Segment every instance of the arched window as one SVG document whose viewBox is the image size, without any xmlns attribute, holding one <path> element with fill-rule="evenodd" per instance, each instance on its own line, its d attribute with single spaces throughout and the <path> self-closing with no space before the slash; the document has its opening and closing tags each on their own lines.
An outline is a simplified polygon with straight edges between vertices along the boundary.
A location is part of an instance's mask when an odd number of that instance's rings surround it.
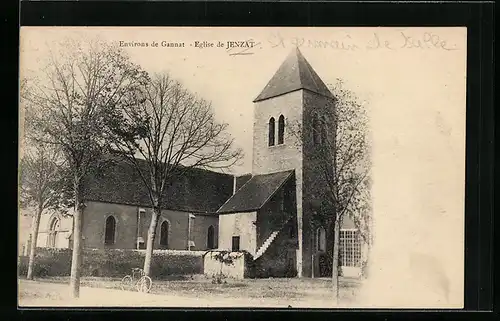
<svg viewBox="0 0 500 321">
<path fill-rule="evenodd" d="M 319 123 L 316 115 L 313 116 L 312 125 L 312 130 L 313 140 L 313 144 L 319 144 L 320 142 L 319 127 Z"/>
<path fill-rule="evenodd" d="M 111 245 L 110 244 L 115 244 L 116 219 L 112 216 L 108 216 L 105 223 L 105 244 Z"/>
<path fill-rule="evenodd" d="M 321 126 L 320 131 L 321 137 L 320 139 L 321 143 L 325 144 L 327 141 L 327 125 L 325 117 L 322 117 L 321 119 L 320 128 Z"/>
<path fill-rule="evenodd" d="M 321 227 L 322 228 L 318 228 L 317 233 L 317 250 L 320 251 L 325 251 L 326 249 L 326 233 L 325 229 Z"/>
<path fill-rule="evenodd" d="M 296 237 L 295 228 L 295 224 L 293 223 L 289 225 L 289 229 L 288 230 L 289 234 L 289 238 L 293 239 L 294 238 Z"/>
<path fill-rule="evenodd" d="M 285 209 L 285 195 L 284 188 L 282 188 L 278 193 L 278 201 L 279 211 L 283 212 Z"/>
<path fill-rule="evenodd" d="M 165 247 L 163 248 L 168 248 L 169 229 L 169 225 L 168 221 L 164 221 L 161 225 L 160 230 L 160 246 Z"/>
<path fill-rule="evenodd" d="M 272 116 L 271 119 L 269 121 L 269 146 L 274 146 L 275 144 L 275 120 Z"/>
<path fill-rule="evenodd" d="M 284 142 L 284 135 L 285 123 L 284 116 L 282 115 L 280 115 L 278 122 L 278 144 L 283 144 Z"/>
<path fill-rule="evenodd" d="M 215 231 L 213 226 L 209 226 L 207 233 L 207 248 L 210 249 L 214 249 L 215 247 Z"/>
<path fill-rule="evenodd" d="M 47 246 L 50 247 L 56 247 L 57 245 L 57 240 L 58 232 L 60 225 L 60 220 L 56 217 L 54 217 L 50 223 L 49 226 L 49 233 L 47 241 Z"/>
</svg>

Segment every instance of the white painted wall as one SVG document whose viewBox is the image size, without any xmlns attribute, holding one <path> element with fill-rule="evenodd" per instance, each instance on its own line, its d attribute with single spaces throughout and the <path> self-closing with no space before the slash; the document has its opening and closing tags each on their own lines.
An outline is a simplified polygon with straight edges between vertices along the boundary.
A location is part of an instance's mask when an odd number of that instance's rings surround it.
<svg viewBox="0 0 500 321">
<path fill-rule="evenodd" d="M 225 254 L 233 259 L 233 264 L 224 264 L 218 260 L 214 256 L 219 253 L 215 251 L 206 254 L 204 258 L 204 274 L 211 277 L 212 276 L 221 273 L 227 277 L 238 279 L 243 279 L 245 275 L 245 256 L 241 253 L 234 252 Z"/>
<path fill-rule="evenodd" d="M 257 218 L 257 212 L 242 212 L 244 213 L 223 214 L 219 216 L 219 249 L 224 250 L 232 250 L 232 236 L 240 236 L 240 250 L 245 250 L 254 255 L 256 251 L 256 245 L 257 241 L 256 234 L 256 227 L 255 223 Z"/>
</svg>

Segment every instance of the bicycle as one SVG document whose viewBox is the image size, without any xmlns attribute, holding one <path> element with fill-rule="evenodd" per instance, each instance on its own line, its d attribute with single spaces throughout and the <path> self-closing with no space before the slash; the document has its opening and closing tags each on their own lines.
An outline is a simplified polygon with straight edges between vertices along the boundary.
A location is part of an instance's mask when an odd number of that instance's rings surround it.
<svg viewBox="0 0 500 321">
<path fill-rule="evenodd" d="M 121 290 L 127 290 L 133 288 L 135 281 L 135 286 L 138 292 L 148 293 L 150 290 L 152 285 L 152 281 L 150 277 L 145 274 L 144 270 L 137 268 L 132 268 L 132 275 L 126 275 L 121 281 Z"/>
</svg>

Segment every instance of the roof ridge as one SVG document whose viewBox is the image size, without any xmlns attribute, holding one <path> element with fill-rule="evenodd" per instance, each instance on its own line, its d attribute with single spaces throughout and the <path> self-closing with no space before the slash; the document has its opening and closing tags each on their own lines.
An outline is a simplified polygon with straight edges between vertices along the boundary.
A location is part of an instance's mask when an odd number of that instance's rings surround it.
<svg viewBox="0 0 500 321">
<path fill-rule="evenodd" d="M 237 175 L 229 173 L 224 173 L 201 167 L 193 166 L 187 166 L 180 164 L 175 165 L 169 164 L 171 166 L 175 168 L 176 169 L 185 169 L 187 172 L 196 171 L 211 173 L 218 175 L 225 176 L 238 177 Z M 119 157 L 115 163 L 115 165 L 124 165 L 135 168 L 136 165 L 132 164 L 128 159 L 124 159 L 120 157 Z M 137 161 L 139 165 L 148 165 L 148 167 L 151 161 L 143 158 L 135 158 L 135 161 Z"/>
<path fill-rule="evenodd" d="M 284 60 L 261 92 L 253 101 L 254 103 L 300 90 L 307 90 L 328 98 L 333 98 L 333 95 L 321 78 L 300 51 L 297 46 Z"/>
<path fill-rule="evenodd" d="M 298 56 L 298 59 L 302 58 L 304 60 L 304 64 L 305 64 L 307 68 L 306 69 L 311 79 L 315 86 L 315 92 L 319 94 L 320 89 L 318 85 L 312 72 L 313 70 L 312 66 L 310 65 L 306 59 L 302 55 L 299 50 L 298 53 L 300 53 L 300 56 Z M 301 67 L 301 64 L 298 64 L 299 68 Z"/>
</svg>

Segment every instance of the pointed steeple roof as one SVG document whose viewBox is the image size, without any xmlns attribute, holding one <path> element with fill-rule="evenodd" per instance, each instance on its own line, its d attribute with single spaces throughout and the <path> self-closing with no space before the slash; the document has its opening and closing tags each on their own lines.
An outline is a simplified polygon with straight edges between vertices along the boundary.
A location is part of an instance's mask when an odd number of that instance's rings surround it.
<svg viewBox="0 0 500 321">
<path fill-rule="evenodd" d="M 254 101 L 256 102 L 271 98 L 302 89 L 308 90 L 326 97 L 333 98 L 333 95 L 302 54 L 298 48 L 292 49 L 292 51 L 281 65 L 266 86 Z"/>
</svg>

